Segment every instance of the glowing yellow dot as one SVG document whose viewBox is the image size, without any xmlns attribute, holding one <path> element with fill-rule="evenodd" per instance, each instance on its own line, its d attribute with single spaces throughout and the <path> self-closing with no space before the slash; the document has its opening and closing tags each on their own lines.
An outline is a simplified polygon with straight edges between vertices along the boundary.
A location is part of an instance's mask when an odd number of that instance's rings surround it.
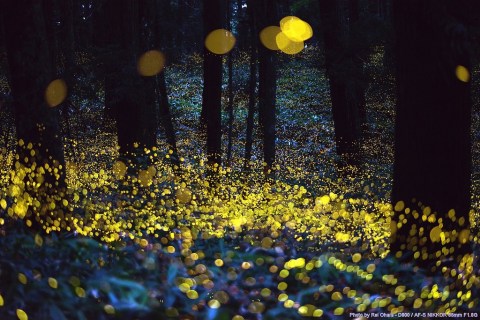
<svg viewBox="0 0 480 320">
<path fill-rule="evenodd" d="M 465 244 L 469 239 L 470 235 L 470 230 L 466 229 L 463 230 L 459 232 L 458 240 L 461 244 Z"/>
<path fill-rule="evenodd" d="M 217 267 L 219 267 L 223 266 L 224 263 L 223 260 L 219 259 L 216 259 L 215 262 L 214 262 Z"/>
<path fill-rule="evenodd" d="M 282 32 L 281 31 L 280 27 L 276 26 L 269 26 L 265 28 L 260 32 L 260 40 L 263 45 L 268 49 L 273 50 L 279 50 L 276 39 L 277 35 Z"/>
<path fill-rule="evenodd" d="M 5 199 L 1 199 L 0 202 L 0 204 L 1 208 L 5 210 L 7 207 L 7 203 Z"/>
<path fill-rule="evenodd" d="M 415 299 L 413 307 L 417 309 L 421 307 L 423 303 L 421 298 L 416 298 L 418 299 Z"/>
<path fill-rule="evenodd" d="M 321 309 L 317 309 L 313 312 L 312 316 L 315 317 L 322 317 L 323 313 L 323 310 Z"/>
<path fill-rule="evenodd" d="M 432 242 L 439 242 L 440 240 L 440 235 L 442 231 L 440 227 L 439 226 L 435 226 L 430 232 L 430 238 Z"/>
<path fill-rule="evenodd" d="M 289 271 L 285 269 L 284 269 L 280 271 L 279 275 L 281 278 L 285 278 L 289 276 Z"/>
<path fill-rule="evenodd" d="M 27 277 L 24 275 L 26 274 L 20 273 L 19 272 L 18 277 L 19 282 L 25 285 L 27 284 Z"/>
<path fill-rule="evenodd" d="M 280 282 L 277 287 L 278 289 L 284 291 L 282 290 L 286 290 L 288 286 L 287 283 L 284 282 Z"/>
<path fill-rule="evenodd" d="M 278 301 L 283 302 L 287 300 L 288 299 L 288 295 L 284 293 L 280 294 L 278 297 Z"/>
<path fill-rule="evenodd" d="M 233 320 L 245 320 L 244 317 L 239 315 L 235 315 L 232 319 Z"/>
<path fill-rule="evenodd" d="M 0 307 L 4 305 L 4 300 L 2 295 L 0 293 Z"/>
<path fill-rule="evenodd" d="M 339 301 L 343 298 L 341 293 L 339 292 L 334 292 L 331 297 L 331 299 L 335 301 Z"/>
<path fill-rule="evenodd" d="M 165 57 L 163 53 L 157 50 L 151 50 L 144 53 L 139 59 L 137 65 L 137 69 L 140 75 L 145 76 L 154 76 L 161 72 L 165 64 Z"/>
<path fill-rule="evenodd" d="M 460 81 L 465 82 L 465 83 L 470 81 L 470 74 L 467 68 L 461 65 L 458 65 L 456 68 L 456 76 Z"/>
<path fill-rule="evenodd" d="M 187 293 L 186 292 L 188 298 L 194 300 L 192 299 L 197 299 L 199 295 L 198 296 L 198 292 L 194 290 L 188 290 Z"/>
<path fill-rule="evenodd" d="M 176 197 L 180 203 L 185 204 L 191 201 L 192 199 L 192 195 L 191 191 L 187 188 L 181 188 L 176 191 Z"/>
<path fill-rule="evenodd" d="M 286 300 L 284 303 L 284 307 L 288 308 L 292 308 L 293 307 L 295 303 L 294 301 L 289 299 L 290 300 Z"/>
<path fill-rule="evenodd" d="M 262 239 L 261 243 L 262 247 L 267 249 L 271 248 L 271 247 L 273 243 L 272 239 L 270 237 L 266 237 Z"/>
<path fill-rule="evenodd" d="M 19 320 L 28 320 L 28 316 L 27 316 L 26 312 L 21 309 L 17 309 L 16 312 L 16 314 Z"/>
<path fill-rule="evenodd" d="M 48 283 L 51 288 L 56 289 L 57 289 L 58 285 L 58 283 L 56 279 L 51 277 L 48 278 Z"/>
<path fill-rule="evenodd" d="M 34 238 L 35 243 L 37 246 L 41 246 L 43 245 L 43 241 L 42 237 L 38 234 L 36 234 Z"/>
<path fill-rule="evenodd" d="M 261 291 L 261 295 L 264 297 L 269 297 L 271 294 L 271 290 L 268 288 L 263 288 Z"/>
<path fill-rule="evenodd" d="M 220 306 L 220 302 L 218 300 L 214 299 L 213 299 L 208 302 L 208 306 L 213 309 L 218 309 Z"/>
<path fill-rule="evenodd" d="M 82 298 L 86 296 L 86 293 L 84 289 L 80 287 L 76 287 L 75 289 L 75 293 L 76 293 L 78 297 L 82 297 Z"/>
<path fill-rule="evenodd" d="M 395 211 L 399 212 L 403 210 L 404 210 L 405 206 L 405 203 L 402 201 L 398 201 L 395 206 L 394 209 Z"/>
<path fill-rule="evenodd" d="M 107 303 L 104 307 L 104 311 L 108 314 L 113 315 L 115 314 L 115 309 L 112 305 L 108 304 Z"/>
<path fill-rule="evenodd" d="M 344 312 L 344 308 L 340 307 L 336 308 L 334 311 L 334 315 L 342 315 Z"/>
<path fill-rule="evenodd" d="M 45 100 L 47 104 L 51 107 L 55 107 L 59 105 L 64 101 L 67 96 L 67 87 L 65 82 L 61 79 L 57 79 L 53 81 L 47 86 L 47 87 L 45 91 Z"/>
<path fill-rule="evenodd" d="M 355 263 L 359 262 L 361 260 L 362 256 L 360 253 L 355 253 L 352 257 L 352 261 Z"/>
<path fill-rule="evenodd" d="M 216 29 L 208 34 L 205 40 L 205 47 L 211 52 L 217 54 L 225 54 L 232 50 L 236 42 L 235 36 L 229 31 L 225 29 Z"/>
</svg>

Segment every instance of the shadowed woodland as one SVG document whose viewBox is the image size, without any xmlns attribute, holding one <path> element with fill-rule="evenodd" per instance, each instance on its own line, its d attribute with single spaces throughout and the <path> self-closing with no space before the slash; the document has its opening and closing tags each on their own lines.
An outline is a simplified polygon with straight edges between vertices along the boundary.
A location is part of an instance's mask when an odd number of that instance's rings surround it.
<svg viewBox="0 0 480 320">
<path fill-rule="evenodd" d="M 480 2 L 473 0 L 4 0 L 0 6 L 0 319 L 234 319 L 359 319 L 389 317 L 429 319 L 440 315 L 475 320 L 480 312 L 479 228 L 480 192 Z"/>
</svg>

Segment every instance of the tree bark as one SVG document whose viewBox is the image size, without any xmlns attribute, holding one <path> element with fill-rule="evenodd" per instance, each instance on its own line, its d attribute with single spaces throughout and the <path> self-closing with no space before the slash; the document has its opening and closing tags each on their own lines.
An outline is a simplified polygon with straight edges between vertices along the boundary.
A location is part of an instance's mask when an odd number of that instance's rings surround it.
<svg viewBox="0 0 480 320">
<path fill-rule="evenodd" d="M 356 61 L 355 54 L 348 46 L 350 30 L 345 22 L 345 9 L 342 1 L 334 0 L 319 0 L 321 22 L 324 33 L 325 57 L 326 70 L 330 86 L 330 92 L 334 125 L 337 154 L 341 155 L 349 164 L 356 164 L 361 136 L 362 120 L 365 108 L 364 88 L 362 89 L 361 77 L 363 73 L 363 65 L 358 61 Z"/>
<path fill-rule="evenodd" d="M 34 216 L 35 221 L 40 222 L 47 213 L 47 205 L 53 201 L 58 201 L 64 197 L 66 189 L 65 176 L 65 163 L 58 108 L 49 108 L 44 100 L 45 90 L 53 77 L 53 69 L 42 6 L 42 1 L 23 1 L 7 1 L 3 8 L 7 58 L 9 70 L 9 80 L 14 108 L 16 131 L 18 141 L 17 148 L 18 160 L 15 165 L 15 173 L 22 165 L 27 171 L 32 170 L 36 175 L 27 174 L 24 178 L 25 186 L 25 192 L 42 203 L 40 208 L 29 207 L 27 215 Z M 43 177 L 38 171 L 39 166 L 46 169 Z M 61 209 L 59 205 L 54 214 L 58 214 Z M 40 188 L 32 185 L 40 181 Z M 40 229 L 39 224 L 34 226 Z"/>
<path fill-rule="evenodd" d="M 245 152 L 245 167 L 248 167 L 252 156 L 253 137 L 254 121 L 256 101 L 257 73 L 257 43 L 258 39 L 256 36 L 256 30 L 255 23 L 256 23 L 254 15 L 253 4 L 249 0 L 247 9 L 248 11 L 250 26 L 251 41 L 250 66 L 249 89 L 248 88 L 249 95 L 248 106 L 248 110 L 246 122 L 246 129 Z"/>
<path fill-rule="evenodd" d="M 204 46 L 204 62 L 203 66 L 204 70 L 204 84 L 202 98 L 202 113 L 201 122 L 204 127 L 206 124 L 207 134 L 207 157 L 210 164 L 221 164 L 221 138 L 222 134 L 221 115 L 222 73 L 222 56 L 214 54 L 209 51 Z M 224 27 L 225 17 L 225 9 L 224 0 L 205 0 L 203 4 L 204 38 L 212 31 Z"/>
<path fill-rule="evenodd" d="M 276 96 L 277 60 L 276 53 L 266 48 L 257 40 L 259 56 L 259 122 L 261 131 L 263 146 L 263 157 L 266 164 L 265 171 L 268 172 L 272 167 L 275 161 L 276 151 Z M 255 2 L 255 6 L 257 26 L 257 34 L 264 28 L 268 26 L 278 24 L 277 2 L 272 0 L 268 0 L 260 2 Z"/>
<path fill-rule="evenodd" d="M 148 98 L 144 79 L 137 72 L 136 66 L 139 50 L 139 20 L 137 3 L 132 0 L 124 0 L 118 1 L 108 0 L 105 4 L 105 11 L 107 23 L 110 28 L 109 41 L 108 45 L 114 48 L 110 54 L 105 56 L 106 78 L 106 96 L 105 101 L 111 106 L 105 106 L 113 111 L 117 126 L 117 132 L 120 155 L 134 164 L 138 164 L 138 160 L 145 157 L 144 149 L 153 149 L 156 144 L 156 130 L 157 124 L 155 106 Z"/>
<path fill-rule="evenodd" d="M 470 178 L 472 162 L 470 129 L 472 103 L 469 83 L 460 81 L 456 76 L 456 68 L 461 65 L 471 72 L 469 34 L 463 18 L 468 5 L 459 6 L 456 2 L 444 0 L 432 1 L 394 0 L 394 21 L 396 41 L 397 75 L 397 86 L 398 94 L 396 110 L 394 179 L 392 201 L 397 207 L 395 219 L 402 227 L 392 234 L 392 252 L 412 251 L 412 244 L 416 242 L 421 252 L 428 251 L 429 255 L 420 259 L 419 264 L 428 267 L 432 265 L 436 252 L 440 251 L 439 261 L 451 258 L 442 252 L 442 243 L 433 241 L 429 235 L 430 229 L 439 224 L 438 219 L 443 218 L 442 231 L 452 238 L 452 242 L 444 246 L 448 249 L 454 248 L 457 259 L 470 250 L 468 241 L 463 245 L 458 240 L 462 231 L 469 232 L 470 224 L 469 216 L 470 204 Z M 415 219 L 412 213 L 406 215 L 406 223 L 402 224 L 403 206 L 419 211 L 420 219 Z M 422 213 L 427 216 L 430 209 L 437 214 L 437 222 L 429 223 L 422 220 Z M 419 230 L 424 227 L 425 238 L 420 239 L 417 232 L 411 235 L 411 230 Z M 454 209 L 456 214 L 454 220 L 445 215 L 450 209 Z M 457 236 L 450 232 L 457 231 Z"/>
</svg>

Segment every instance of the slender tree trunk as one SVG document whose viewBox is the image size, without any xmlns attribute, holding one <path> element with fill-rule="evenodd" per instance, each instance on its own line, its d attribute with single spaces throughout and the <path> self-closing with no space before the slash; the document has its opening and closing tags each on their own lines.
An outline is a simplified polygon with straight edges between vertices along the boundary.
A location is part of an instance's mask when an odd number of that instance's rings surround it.
<svg viewBox="0 0 480 320">
<path fill-rule="evenodd" d="M 233 81 L 233 51 L 229 51 L 227 60 L 228 72 L 228 131 L 227 135 L 228 139 L 227 148 L 227 162 L 229 166 L 231 165 L 233 137 L 234 112 L 234 104 Z M 230 31 L 232 27 L 232 20 L 231 22 L 232 16 L 231 12 L 232 10 L 232 5 L 229 0 L 227 0 L 227 19 L 229 26 Z"/>
<path fill-rule="evenodd" d="M 173 123 L 173 121 L 170 109 L 170 105 L 168 100 L 168 96 L 164 72 L 158 75 L 158 85 L 160 96 L 160 118 L 165 131 L 167 142 L 172 151 L 175 159 L 175 162 L 178 166 L 178 152 L 176 142 L 176 135 Z"/>
<path fill-rule="evenodd" d="M 435 264 L 435 260 L 450 260 L 452 255 L 441 250 L 453 248 L 455 257 L 459 259 L 471 250 L 469 243 L 470 178 L 472 162 L 471 145 L 471 109 L 472 105 L 469 82 L 463 82 L 456 77 L 457 66 L 462 66 L 471 72 L 469 35 L 467 27 L 463 20 L 469 5 L 460 5 L 451 1 L 433 1 L 395 0 L 394 4 L 397 68 L 397 87 L 398 93 L 396 115 L 394 180 L 392 198 L 397 211 L 394 219 L 397 223 L 392 236 L 392 249 L 393 253 L 418 251 L 422 254 L 417 263 L 427 268 Z M 450 241 L 444 245 L 432 230 L 437 226 Z M 422 219 L 422 215 L 428 216 L 437 211 L 435 222 L 431 223 Z M 420 237 L 417 232 L 411 232 L 423 228 L 424 237 Z M 404 206 L 411 209 L 410 213 L 403 213 Z M 446 213 L 451 209 L 455 210 L 454 216 Z M 417 218 L 413 210 L 419 212 Z M 418 248 L 413 248 L 414 243 Z"/>
<path fill-rule="evenodd" d="M 264 161 L 266 164 L 265 171 L 268 172 L 272 167 L 275 161 L 276 145 L 276 92 L 277 62 L 276 53 L 266 48 L 257 41 L 259 53 L 259 122 L 262 136 Z M 257 34 L 264 28 L 278 23 L 277 5 L 276 1 L 270 0 L 255 3 L 258 30 Z"/>
<path fill-rule="evenodd" d="M 248 8 L 248 12 L 250 24 L 250 30 L 252 45 L 251 43 L 250 64 L 249 90 L 248 111 L 246 123 L 246 131 L 245 154 L 245 167 L 248 167 L 252 154 L 254 120 L 256 101 L 257 73 L 257 46 L 256 41 L 259 41 L 256 37 L 256 31 L 254 13 L 253 6 L 250 0 Z"/>
<path fill-rule="evenodd" d="M 221 142 L 222 128 L 221 121 L 222 67 L 222 56 L 214 54 L 204 48 L 204 86 L 202 98 L 202 125 L 206 124 L 207 134 L 207 156 L 210 164 L 221 164 Z M 211 31 L 224 27 L 225 15 L 225 11 L 224 0 L 205 0 L 203 8 L 204 32 L 205 38 Z"/>
</svg>

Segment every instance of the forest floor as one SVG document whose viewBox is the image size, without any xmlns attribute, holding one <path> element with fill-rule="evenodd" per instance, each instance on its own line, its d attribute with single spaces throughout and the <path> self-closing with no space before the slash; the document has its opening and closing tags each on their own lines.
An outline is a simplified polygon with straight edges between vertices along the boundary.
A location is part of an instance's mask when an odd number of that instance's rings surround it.
<svg viewBox="0 0 480 320">
<path fill-rule="evenodd" d="M 374 53 L 367 69 L 372 78 L 367 91 L 368 125 L 359 167 L 345 169 L 335 151 L 328 87 L 318 50 L 312 47 L 294 58 L 280 57 L 277 104 L 277 182 L 265 182 L 257 134 L 251 171 L 242 172 L 248 93 L 248 56 L 238 53 L 235 65 L 235 113 L 231 169 L 223 168 L 215 181 L 209 180 L 203 153 L 204 140 L 199 133 L 202 85 L 202 56 L 195 55 L 166 69 L 167 84 L 178 136 L 179 155 L 183 158 L 180 176 L 170 167 L 163 135 L 158 135 L 160 159 L 134 177 L 125 176 L 119 163 L 114 126 L 104 119 L 101 105 L 102 91 L 99 87 L 87 88 L 83 82 L 75 89 L 97 92 L 97 97 L 73 101 L 79 109 L 69 118 L 69 136 L 65 144 L 68 182 L 76 230 L 53 232 L 63 226 L 52 221 L 44 227 L 49 234 L 31 232 L 19 218 L 16 222 L 2 213 L 17 200 L 10 199 L 0 211 L 0 247 L 0 318 L 22 318 L 24 312 L 32 319 L 140 319 L 163 318 L 200 319 L 294 319 L 306 316 L 327 319 L 361 318 L 359 313 L 444 312 L 478 312 L 479 269 L 447 268 L 435 275 L 408 264 L 399 264 L 387 254 L 392 210 L 389 201 L 392 184 L 394 119 L 394 80 L 381 66 L 381 52 Z M 476 214 L 480 207 L 480 103 L 476 92 L 474 102 L 472 197 Z M 13 159 L 13 134 L 2 150 L 0 199 L 11 194 L 9 178 Z M 473 73 L 474 86 L 478 87 L 480 77 L 478 71 Z M 130 184 L 121 183 L 122 179 L 131 179 Z M 5 129 L 10 121 L 1 121 Z"/>
</svg>

